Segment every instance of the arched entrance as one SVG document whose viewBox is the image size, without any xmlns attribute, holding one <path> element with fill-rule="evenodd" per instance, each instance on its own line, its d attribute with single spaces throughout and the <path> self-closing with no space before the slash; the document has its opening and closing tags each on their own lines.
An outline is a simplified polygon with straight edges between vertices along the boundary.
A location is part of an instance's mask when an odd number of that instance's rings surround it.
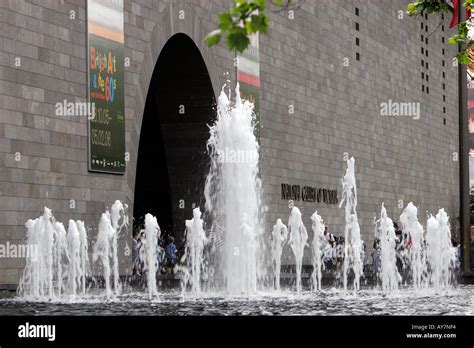
<svg viewBox="0 0 474 348">
<path fill-rule="evenodd" d="M 161 51 L 152 76 L 147 96 L 140 135 L 134 199 L 134 225 L 142 224 L 145 213 L 150 213 L 157 217 L 163 234 L 173 233 L 180 247 L 184 230 L 184 221 L 192 216 L 191 210 L 194 205 L 203 207 L 204 199 L 203 194 L 208 165 L 206 150 L 206 144 L 209 134 L 208 126 L 215 118 L 216 113 L 214 92 L 207 68 L 198 48 L 189 36 L 179 33 L 170 38 Z"/>
</svg>

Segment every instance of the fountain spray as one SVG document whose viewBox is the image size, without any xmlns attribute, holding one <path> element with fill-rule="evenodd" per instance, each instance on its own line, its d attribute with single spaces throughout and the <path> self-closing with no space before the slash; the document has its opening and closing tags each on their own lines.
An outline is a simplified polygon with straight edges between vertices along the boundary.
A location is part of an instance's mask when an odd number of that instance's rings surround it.
<svg viewBox="0 0 474 348">
<path fill-rule="evenodd" d="M 26 222 L 27 232 L 27 248 L 35 251 L 34 257 L 27 257 L 24 271 L 19 283 L 18 292 L 20 296 L 37 300 L 49 300 L 60 297 L 66 293 L 75 297 L 78 292 L 85 294 L 86 288 L 86 280 L 89 270 L 89 265 L 87 249 L 87 237 L 83 221 L 69 220 L 67 234 L 63 224 L 55 220 L 50 209 L 45 206 L 43 215 L 36 219 Z"/>
<path fill-rule="evenodd" d="M 76 296 L 77 291 L 80 286 L 82 275 L 82 265 L 80 256 L 81 246 L 80 236 L 79 231 L 77 225 L 73 219 L 69 220 L 67 235 L 67 241 L 69 260 L 68 281 L 68 285 L 67 287 L 72 295 Z"/>
<path fill-rule="evenodd" d="M 381 247 L 381 270 L 380 275 L 382 283 L 382 289 L 385 291 L 393 291 L 398 289 L 398 285 L 401 280 L 401 277 L 396 266 L 396 240 L 395 229 L 393 225 L 393 221 L 388 217 L 386 209 L 382 203 L 380 218 L 377 222 L 378 239 L 380 239 Z"/>
<path fill-rule="evenodd" d="M 202 213 L 198 207 L 193 210 L 193 219 L 189 220 L 186 220 L 186 245 L 185 258 L 186 260 L 193 294 L 198 295 L 201 291 L 201 274 L 204 262 L 204 246 L 208 243 L 203 226 L 203 221 L 201 218 Z"/>
<path fill-rule="evenodd" d="M 81 285 L 82 295 L 85 295 L 86 291 L 86 279 L 90 272 L 89 258 L 88 251 L 88 245 L 87 234 L 84 222 L 77 219 L 76 224 L 79 232 L 80 248 L 79 256 L 80 262 L 80 269 L 81 271 L 79 275 L 80 278 L 79 281 Z"/>
<path fill-rule="evenodd" d="M 302 221 L 302 213 L 297 207 L 293 207 L 289 219 L 288 224 L 289 236 L 290 234 L 289 243 L 295 257 L 296 275 L 296 284 L 297 294 L 301 293 L 301 280 L 302 264 L 304 252 L 304 249 L 307 244 L 308 235 L 305 227 Z"/>
<path fill-rule="evenodd" d="M 408 239 L 407 245 L 413 283 L 415 289 L 419 289 L 422 287 L 423 275 L 425 273 L 426 265 L 422 250 L 424 242 L 423 241 L 423 226 L 419 223 L 417 215 L 417 208 L 411 201 L 400 215 L 400 221 L 402 225 L 403 231 L 406 235 Z"/>
<path fill-rule="evenodd" d="M 121 288 L 119 277 L 119 271 L 118 248 L 118 240 L 120 237 L 122 229 L 128 227 L 129 222 L 126 210 L 127 210 L 128 206 L 117 199 L 113 204 L 110 211 L 110 219 L 112 227 L 114 230 L 112 237 L 112 246 L 113 268 L 113 275 L 114 287 L 116 294 L 120 294 Z"/>
<path fill-rule="evenodd" d="M 261 251 L 261 246 L 257 245 L 259 225 L 259 206 L 261 191 L 258 176 L 259 148 L 252 123 L 253 105 L 247 101 L 242 102 L 238 84 L 236 89 L 234 106 L 224 91 L 225 84 L 218 99 L 216 123 L 210 128 L 210 136 L 207 143 L 207 148 L 210 155 L 210 170 L 206 179 L 205 192 L 206 203 L 205 207 L 210 219 L 221 226 L 224 234 L 223 247 L 216 251 L 220 253 L 218 258 L 223 264 L 218 270 L 230 295 L 255 294 L 257 289 L 257 254 Z"/>
<path fill-rule="evenodd" d="M 281 219 L 277 219 L 277 223 L 273 226 L 272 235 L 272 250 L 271 248 L 272 256 L 272 262 L 274 273 L 274 285 L 276 290 L 280 290 L 280 282 L 281 262 L 282 250 L 285 243 L 288 237 L 288 231 L 287 227 L 283 224 Z"/>
<path fill-rule="evenodd" d="M 345 235 L 344 254 L 343 277 L 343 282 L 344 290 L 347 291 L 347 280 L 349 271 L 352 270 L 354 274 L 353 286 L 354 292 L 360 288 L 360 278 L 363 274 L 361 257 L 361 252 L 362 244 L 360 236 L 360 229 L 358 221 L 356 209 L 357 207 L 357 191 L 355 173 L 355 161 L 352 156 L 347 162 L 347 167 L 346 172 L 342 180 L 342 198 L 339 207 L 342 207 L 342 204 L 345 203 Z"/>
<path fill-rule="evenodd" d="M 54 243 L 55 232 L 53 226 L 55 221 L 52 215 L 51 210 L 45 207 L 43 215 L 33 220 L 28 220 L 25 225 L 27 229 L 27 240 L 26 244 L 28 248 L 36 247 L 36 251 L 35 259 L 27 258 L 25 268 L 19 283 L 18 292 L 21 297 L 27 297 L 35 300 L 48 299 L 54 298 L 53 281 L 58 276 L 55 272 L 53 265 Z"/>
<path fill-rule="evenodd" d="M 55 279 L 57 283 L 57 295 L 61 295 L 63 292 L 63 280 L 66 275 L 67 268 L 63 267 L 63 263 L 68 263 L 69 256 L 67 247 L 68 248 L 66 236 L 66 231 L 63 223 L 55 221 L 53 225 L 54 226 L 53 233 L 54 238 L 53 249 L 53 257 L 54 267 L 57 275 Z"/>
<path fill-rule="evenodd" d="M 313 290 L 321 290 L 322 268 L 322 253 L 325 246 L 327 242 L 324 236 L 325 225 L 321 216 L 315 211 L 311 217 L 312 223 L 313 236 L 312 245 L 312 258 L 313 270 L 311 278 L 312 282 Z"/>
<path fill-rule="evenodd" d="M 106 296 L 109 297 L 112 295 L 112 291 L 110 283 L 111 269 L 111 260 L 110 260 L 112 253 L 111 246 L 111 242 L 113 238 L 115 231 L 111 224 L 109 211 L 104 212 L 106 213 L 102 213 L 101 218 L 99 222 L 97 239 L 93 249 L 93 263 L 99 261 L 102 267 L 103 271 L 103 276 L 105 283 L 106 292 Z"/>
<path fill-rule="evenodd" d="M 426 245 L 426 253 L 427 259 L 430 269 L 430 277 L 429 282 L 438 290 L 449 285 L 450 275 L 450 270 L 449 266 L 452 255 L 452 248 L 450 227 L 449 222 L 449 218 L 444 210 L 445 209 L 440 209 L 436 217 L 430 216 L 427 222 Z"/>
<path fill-rule="evenodd" d="M 145 254 L 143 258 L 145 267 L 145 270 L 147 270 L 147 283 L 148 289 L 149 299 L 152 299 L 158 297 L 157 284 L 156 280 L 157 264 L 157 255 L 158 239 L 161 233 L 156 217 L 155 217 L 150 214 L 145 214 L 145 237 L 142 243 L 142 249 Z"/>
</svg>

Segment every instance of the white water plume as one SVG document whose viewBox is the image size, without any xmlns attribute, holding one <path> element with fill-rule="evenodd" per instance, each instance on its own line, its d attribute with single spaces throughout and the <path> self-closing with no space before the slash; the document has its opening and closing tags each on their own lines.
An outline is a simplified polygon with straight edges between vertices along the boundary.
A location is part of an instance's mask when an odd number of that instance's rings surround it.
<svg viewBox="0 0 474 348">
<path fill-rule="evenodd" d="M 281 263 L 282 249 L 287 240 L 288 236 L 288 229 L 283 223 L 281 219 L 277 219 L 276 223 L 273 227 L 272 234 L 272 245 L 271 249 L 272 255 L 272 263 L 274 275 L 274 286 L 276 290 L 280 290 L 280 283 Z"/>
<path fill-rule="evenodd" d="M 352 270 L 353 274 L 353 287 L 354 291 L 359 290 L 360 286 L 360 278 L 363 274 L 361 255 L 362 242 L 360 236 L 360 228 L 357 215 L 357 190 L 355 174 L 355 160 L 352 156 L 347 162 L 347 167 L 346 172 L 342 180 L 342 198 L 339 207 L 342 207 L 343 203 L 345 203 L 344 255 L 343 274 L 343 282 L 344 290 L 347 290 L 347 285 L 349 272 Z"/>
<path fill-rule="evenodd" d="M 383 203 L 382 204 L 380 218 L 377 222 L 377 229 L 378 235 L 381 245 L 381 265 L 380 276 L 382 283 L 382 289 L 385 291 L 393 291 L 398 289 L 398 285 L 401 280 L 401 277 L 396 266 L 396 237 L 393 222 L 387 215 L 386 209 Z"/>
<path fill-rule="evenodd" d="M 313 238 L 311 246 L 312 246 L 312 260 L 313 270 L 311 278 L 313 290 L 321 290 L 322 270 L 322 256 L 323 250 L 327 243 L 326 239 L 324 235 L 325 226 L 322 217 L 315 211 L 311 217 L 312 222 Z"/>
<path fill-rule="evenodd" d="M 302 288 L 301 281 L 302 265 L 304 253 L 304 249 L 307 244 L 308 236 L 307 231 L 303 223 L 302 218 L 302 213 L 297 207 L 293 207 L 289 218 L 288 225 L 288 229 L 290 237 L 289 240 L 289 244 L 293 252 L 295 260 L 296 274 L 296 289 L 297 293 L 301 292 Z"/>
<path fill-rule="evenodd" d="M 186 245 L 185 258 L 187 266 L 187 273 L 186 275 L 191 285 L 192 292 L 195 296 L 201 293 L 201 286 L 202 274 L 204 266 L 204 246 L 208 243 L 203 226 L 203 221 L 201 218 L 202 213 L 198 207 L 193 210 L 193 219 L 185 221 L 186 229 Z"/>
<path fill-rule="evenodd" d="M 423 246 L 424 242 L 422 225 L 419 223 L 417 214 L 418 210 L 414 204 L 410 202 L 401 214 L 400 219 L 403 231 L 407 237 L 407 245 L 409 260 L 409 266 L 411 271 L 413 284 L 416 289 L 420 289 L 423 284 L 423 275 L 426 269 L 426 264 L 423 252 Z"/>
<path fill-rule="evenodd" d="M 157 298 L 158 296 L 156 273 L 158 269 L 157 254 L 158 240 L 160 236 L 161 232 L 156 218 L 150 214 L 145 214 L 145 225 L 144 238 L 142 241 L 142 258 L 144 261 L 144 269 L 147 273 L 147 284 L 149 299 Z"/>
<path fill-rule="evenodd" d="M 451 275 L 449 267 L 452 255 L 452 248 L 450 227 L 449 222 L 449 218 L 444 210 L 445 209 L 440 209 L 436 217 L 430 216 L 427 222 L 426 243 L 426 254 L 429 267 L 429 282 L 433 285 L 435 289 L 446 288 L 449 284 Z"/>
<path fill-rule="evenodd" d="M 36 219 L 26 222 L 27 232 L 26 248 L 36 251 L 32 257 L 27 257 L 24 272 L 19 282 L 18 293 L 21 297 L 29 298 L 35 300 L 49 300 L 59 298 L 64 295 L 76 295 L 78 291 L 85 293 L 85 283 L 88 270 L 87 241 L 85 235 L 84 222 L 70 220 L 67 233 L 62 223 L 55 220 L 50 209 L 45 207 L 43 215 Z"/>
<path fill-rule="evenodd" d="M 210 135 L 207 146 L 210 155 L 211 165 L 205 187 L 206 211 L 213 222 L 219 225 L 223 233 L 223 246 L 217 250 L 222 265 L 217 269 L 218 275 L 223 281 L 227 293 L 231 295 L 251 295 L 256 293 L 258 273 L 257 255 L 263 248 L 258 244 L 259 222 L 259 208 L 261 189 L 258 173 L 259 147 L 252 122 L 253 104 L 240 98 L 239 86 L 237 84 L 235 102 L 231 103 L 223 88 L 218 100 L 216 122 L 210 129 Z M 244 153 L 244 157 L 236 155 Z"/>
<path fill-rule="evenodd" d="M 107 297 L 120 294 L 121 288 L 119 277 L 118 252 L 118 240 L 121 232 L 124 227 L 128 226 L 128 217 L 126 213 L 127 206 L 117 200 L 113 204 L 110 213 L 108 210 L 102 214 L 99 224 L 97 239 L 93 249 L 93 262 L 100 261 L 102 268 L 102 274 L 105 282 L 106 294 Z"/>
</svg>

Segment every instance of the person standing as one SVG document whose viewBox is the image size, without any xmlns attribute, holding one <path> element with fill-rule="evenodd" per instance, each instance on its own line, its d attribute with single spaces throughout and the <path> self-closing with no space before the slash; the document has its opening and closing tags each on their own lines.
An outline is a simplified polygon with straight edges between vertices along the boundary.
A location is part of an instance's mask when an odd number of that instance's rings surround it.
<svg viewBox="0 0 474 348">
<path fill-rule="evenodd" d="M 328 231 L 328 227 L 326 226 L 325 225 L 324 235 L 327 241 L 327 242 L 331 242 L 334 243 L 335 241 L 334 235 Z"/>
<path fill-rule="evenodd" d="M 362 246 L 360 256 L 363 267 L 363 272 L 365 272 L 367 267 L 368 262 L 368 258 L 366 250 L 366 245 L 364 241 L 362 241 Z"/>
<path fill-rule="evenodd" d="M 139 237 L 140 233 L 139 234 L 139 230 L 136 229 L 133 233 L 132 246 L 132 262 L 133 266 L 132 273 L 134 275 L 140 275 L 140 253 L 141 241 Z"/>
<path fill-rule="evenodd" d="M 170 273 L 174 274 L 176 273 L 177 255 L 177 248 L 174 242 L 175 241 L 173 237 L 171 235 L 169 238 L 169 243 L 166 247 L 166 249 L 167 267 L 169 267 L 170 271 Z"/>
<path fill-rule="evenodd" d="M 323 259 L 324 269 L 328 271 L 331 271 L 333 266 L 333 257 L 334 253 L 333 248 L 333 242 L 329 241 L 325 246 L 323 252 Z"/>
<path fill-rule="evenodd" d="M 396 261 L 396 266 L 399 273 L 401 274 L 404 268 L 404 264 L 403 255 L 404 251 L 403 240 L 403 233 L 399 226 L 396 222 L 392 222 L 395 230 L 395 234 L 396 238 L 395 239 Z"/>
<path fill-rule="evenodd" d="M 336 244 L 335 250 L 336 270 L 338 273 L 341 272 L 343 266 L 344 260 L 345 254 L 344 256 L 345 241 L 344 237 L 341 236 L 337 238 L 335 242 Z"/>
<path fill-rule="evenodd" d="M 452 270 L 456 270 L 460 269 L 461 263 L 460 256 L 461 258 L 460 245 L 460 244 L 453 240 L 452 241 L 452 254 L 450 262 L 450 267 Z"/>
<path fill-rule="evenodd" d="M 164 266 L 165 254 L 164 242 L 160 239 L 157 246 L 157 255 L 156 253 L 157 259 L 157 267 L 159 274 L 161 274 L 163 266 Z"/>
<path fill-rule="evenodd" d="M 380 273 L 381 267 L 381 252 L 380 241 L 379 239 L 375 239 L 373 244 L 372 259 L 372 272 L 376 274 Z"/>
</svg>

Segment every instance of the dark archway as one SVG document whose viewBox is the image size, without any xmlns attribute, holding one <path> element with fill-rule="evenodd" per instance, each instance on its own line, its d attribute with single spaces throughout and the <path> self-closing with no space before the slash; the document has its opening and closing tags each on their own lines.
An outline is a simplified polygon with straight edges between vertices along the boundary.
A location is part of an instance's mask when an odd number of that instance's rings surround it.
<svg viewBox="0 0 474 348">
<path fill-rule="evenodd" d="M 193 204 L 202 207 L 204 202 L 203 192 L 208 165 L 206 150 L 206 144 L 209 134 L 208 124 L 212 123 L 216 116 L 215 99 L 211 81 L 204 61 L 193 40 L 186 35 L 180 33 L 171 37 L 162 49 L 155 67 L 149 88 L 141 127 L 135 187 L 134 208 L 135 226 L 142 223 L 145 214 L 150 213 L 156 216 L 163 234 L 174 233 L 179 248 L 183 236 L 185 219 L 191 219 Z"/>
</svg>

